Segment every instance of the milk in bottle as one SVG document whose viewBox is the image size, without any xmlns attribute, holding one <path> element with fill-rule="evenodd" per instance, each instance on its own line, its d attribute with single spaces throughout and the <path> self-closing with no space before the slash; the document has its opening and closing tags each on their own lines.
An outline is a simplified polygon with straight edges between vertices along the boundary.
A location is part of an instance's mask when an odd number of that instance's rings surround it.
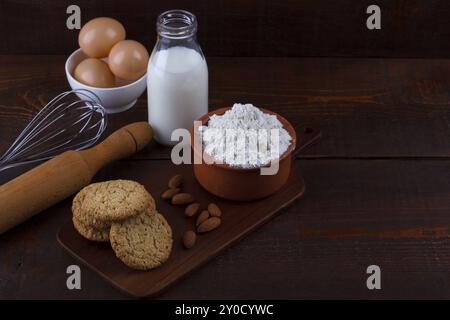
<svg viewBox="0 0 450 320">
<path fill-rule="evenodd" d="M 180 10 L 171 10 L 160 15 L 157 22 L 158 40 L 150 58 L 147 75 L 148 107 L 148 119 L 154 130 L 156 140 L 160 143 L 166 145 L 174 145 L 178 141 L 171 141 L 171 133 L 178 128 L 190 129 L 193 125 L 193 121 L 208 112 L 208 71 L 206 61 L 196 40 L 197 23 L 195 16 L 188 12 Z"/>
</svg>

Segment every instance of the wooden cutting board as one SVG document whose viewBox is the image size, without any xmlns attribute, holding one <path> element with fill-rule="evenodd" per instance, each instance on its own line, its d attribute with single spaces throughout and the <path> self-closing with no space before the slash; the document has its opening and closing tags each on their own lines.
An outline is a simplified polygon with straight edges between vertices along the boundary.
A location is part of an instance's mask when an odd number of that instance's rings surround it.
<svg viewBox="0 0 450 320">
<path fill-rule="evenodd" d="M 134 161 L 131 165 L 124 161 L 116 166 L 129 166 L 127 172 L 131 172 L 126 177 L 122 176 L 112 178 L 135 178 L 140 171 L 140 178 L 136 180 L 145 185 L 148 191 L 154 195 L 158 209 L 166 218 L 173 229 L 174 239 L 172 253 L 167 262 L 160 267 L 149 271 L 139 271 L 133 270 L 124 265 L 116 256 L 108 243 L 97 243 L 86 240 L 78 234 L 71 223 L 62 226 L 57 236 L 60 244 L 73 256 L 92 269 L 113 285 L 128 294 L 137 297 L 147 297 L 156 295 L 196 268 L 204 264 L 226 248 L 236 242 L 247 234 L 272 218 L 275 214 L 301 196 L 304 191 L 304 181 L 294 166 L 288 181 L 282 189 L 274 195 L 262 200 L 250 202 L 236 202 L 219 199 L 206 191 L 196 182 L 191 166 L 175 166 L 169 161 L 155 161 L 154 165 L 150 165 L 146 162 Z M 185 179 L 183 190 L 194 195 L 195 199 L 205 207 L 211 202 L 217 203 L 223 211 L 221 226 L 212 232 L 198 236 L 196 245 L 188 250 L 184 249 L 182 242 L 182 236 L 186 230 L 193 229 L 195 218 L 185 218 L 184 213 L 184 207 L 176 207 L 158 197 L 166 188 L 167 182 L 175 173 L 181 173 Z"/>
</svg>

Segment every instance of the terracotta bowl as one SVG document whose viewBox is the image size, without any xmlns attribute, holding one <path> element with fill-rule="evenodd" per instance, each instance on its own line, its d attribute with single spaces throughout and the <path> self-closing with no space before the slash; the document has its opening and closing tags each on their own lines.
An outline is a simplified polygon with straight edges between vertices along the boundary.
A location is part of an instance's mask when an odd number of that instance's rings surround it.
<svg viewBox="0 0 450 320">
<path fill-rule="evenodd" d="M 285 184 L 289 177 L 290 173 L 293 154 L 296 148 L 297 138 L 296 132 L 292 125 L 283 117 L 271 111 L 260 108 L 265 113 L 276 115 L 278 119 L 289 133 L 292 138 L 291 144 L 280 158 L 279 163 L 279 169 L 277 173 L 273 175 L 261 175 L 260 168 L 239 168 L 224 164 L 209 164 L 204 161 L 200 164 L 193 164 L 194 175 L 201 186 L 211 193 L 217 196 L 225 199 L 241 201 L 247 201 L 259 199 L 270 196 L 275 193 Z M 208 122 L 211 115 L 216 114 L 221 115 L 231 108 L 228 107 L 214 110 L 197 119 L 204 125 Z M 194 128 L 191 129 L 192 147 L 193 151 L 198 157 L 202 157 L 202 153 L 201 146 L 194 147 L 193 139 L 194 137 Z M 205 155 L 206 159 L 212 160 L 209 155 Z"/>
</svg>

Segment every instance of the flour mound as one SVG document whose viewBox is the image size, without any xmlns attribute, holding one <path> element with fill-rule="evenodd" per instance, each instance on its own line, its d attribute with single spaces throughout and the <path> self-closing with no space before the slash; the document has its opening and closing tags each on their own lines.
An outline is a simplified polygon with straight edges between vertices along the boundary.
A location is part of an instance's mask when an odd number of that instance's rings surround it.
<svg viewBox="0 0 450 320">
<path fill-rule="evenodd" d="M 251 104 L 242 104 L 236 103 L 233 107 L 222 115 L 212 115 L 208 121 L 207 125 L 198 127 L 203 143 L 203 150 L 212 157 L 216 162 L 228 164 L 232 166 L 244 168 L 253 168 L 266 165 L 270 162 L 279 158 L 288 148 L 292 141 L 292 138 L 275 115 L 265 113 Z"/>
</svg>

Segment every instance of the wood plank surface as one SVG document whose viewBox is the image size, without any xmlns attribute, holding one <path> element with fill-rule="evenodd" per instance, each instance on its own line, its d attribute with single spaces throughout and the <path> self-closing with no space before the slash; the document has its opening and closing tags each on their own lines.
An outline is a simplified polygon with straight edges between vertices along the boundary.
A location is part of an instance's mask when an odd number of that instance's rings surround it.
<svg viewBox="0 0 450 320">
<path fill-rule="evenodd" d="M 449 157 L 450 115 L 449 101 L 450 91 L 450 60 L 424 59 L 358 59 L 336 58 L 208 58 L 210 77 L 210 110 L 240 102 L 249 102 L 279 113 L 289 119 L 295 125 L 309 125 L 321 129 L 324 135 L 320 144 L 307 150 L 303 156 L 314 158 L 323 157 L 344 158 L 403 157 Z M 30 117 L 44 103 L 57 94 L 69 88 L 63 71 L 65 56 L 0 56 L 0 138 L 0 152 L 5 150 L 10 142 L 26 124 Z M 128 123 L 147 119 L 146 93 L 136 106 L 127 112 L 110 116 L 109 132 Z M 169 155 L 168 149 L 156 146 L 139 155 L 143 159 L 167 159 Z"/>
<path fill-rule="evenodd" d="M 271 222 L 222 254 L 162 295 L 161 299 L 236 298 L 450 298 L 450 231 L 450 142 L 450 109 L 448 104 L 450 60 L 428 59 L 270 58 L 208 58 L 210 73 L 210 107 L 216 108 L 238 101 L 255 103 L 280 113 L 296 124 L 309 124 L 322 130 L 324 136 L 321 143 L 307 150 L 296 162 L 305 178 L 306 190 L 305 196 Z M 76 262 L 57 245 L 56 234 L 61 225 L 70 220 L 70 214 L 57 214 L 59 207 L 68 205 L 68 199 L 0 237 L 0 298 L 125 298 L 120 293 L 88 269 L 82 267 L 82 291 L 68 291 L 65 286 L 67 266 Z M 0 56 L 0 154 L 45 101 L 68 87 L 62 71 L 65 56 Z M 119 162 L 107 167 L 97 175 L 96 180 L 139 177 L 139 172 L 154 164 L 168 161 L 168 149 L 152 144 L 132 159 Z M 130 122 L 147 119 L 145 94 L 136 107 L 127 112 L 110 117 L 110 131 Z M 376 292 L 367 290 L 365 268 L 371 264 L 379 264 L 382 270 L 382 291 Z M 28 168 L 0 172 L 0 183 L 6 182 Z"/>
<path fill-rule="evenodd" d="M 379 0 L 375 2 L 367 0 L 349 0 L 331 1 L 323 0 L 283 1 L 261 0 L 189 0 L 185 1 L 175 0 L 156 1 L 138 0 L 109 0 L 91 1 L 87 0 L 69 1 L 35 0 L 31 1 L 13 0 L 2 0 L 0 4 L 0 54 L 67 54 L 76 49 L 78 31 L 66 29 L 66 10 L 69 5 L 76 4 L 80 7 L 82 23 L 99 16 L 112 16 L 123 22 L 130 38 L 143 42 L 151 50 L 156 39 L 155 24 L 157 15 L 168 9 L 183 8 L 191 11 L 198 16 L 199 24 L 198 38 L 207 56 L 327 56 L 368 57 L 450 57 L 450 49 L 448 21 L 450 10 L 447 0 Z M 366 28 L 367 6 L 377 4 L 381 9 L 381 30 L 370 31 Z"/>
<path fill-rule="evenodd" d="M 193 299 L 310 298 L 450 298 L 450 240 L 449 235 L 450 209 L 449 160 L 323 160 L 298 160 L 297 165 L 303 174 L 306 184 L 306 191 L 303 197 L 274 219 L 164 293 L 160 299 Z M 82 267 L 82 291 L 70 291 L 65 288 L 65 267 L 77 262 L 58 246 L 55 235 L 59 227 L 70 220 L 70 213 L 56 215 L 60 208 L 68 205 L 68 200 L 41 214 L 1 237 L 0 248 L 0 298 L 123 298 L 121 294 L 87 268 Z M 122 161 L 103 169 L 96 179 L 101 180 L 117 177 L 138 178 L 140 171 L 158 161 Z M 369 264 L 378 264 L 382 270 L 382 292 L 367 291 L 365 283 L 367 277 L 365 270 Z"/>
</svg>

